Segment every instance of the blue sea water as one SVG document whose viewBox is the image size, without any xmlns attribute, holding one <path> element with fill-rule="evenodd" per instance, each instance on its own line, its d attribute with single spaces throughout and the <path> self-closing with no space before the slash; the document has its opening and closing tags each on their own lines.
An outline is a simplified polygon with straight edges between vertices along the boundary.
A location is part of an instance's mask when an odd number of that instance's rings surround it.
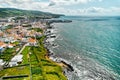
<svg viewBox="0 0 120 80">
<path fill-rule="evenodd" d="M 55 34 L 58 34 L 59 35 L 57 39 L 56 38 L 55 43 L 59 45 L 59 47 L 53 49 L 53 50 L 56 54 L 58 56 L 68 61 L 74 68 L 76 72 L 76 73 L 68 73 L 70 80 L 120 80 L 120 17 L 86 17 L 70 16 L 66 16 L 59 19 L 68 19 L 74 21 L 70 23 L 58 23 L 54 24 L 54 25 L 58 32 Z"/>
</svg>

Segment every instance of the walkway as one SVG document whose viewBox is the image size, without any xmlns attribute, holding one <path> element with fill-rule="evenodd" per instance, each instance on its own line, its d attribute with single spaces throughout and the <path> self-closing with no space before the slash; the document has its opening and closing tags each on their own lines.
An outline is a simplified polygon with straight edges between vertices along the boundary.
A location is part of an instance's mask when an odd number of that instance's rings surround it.
<svg viewBox="0 0 120 80">
<path fill-rule="evenodd" d="M 18 55 L 21 54 L 24 49 L 27 45 L 27 42 L 18 53 Z"/>
</svg>

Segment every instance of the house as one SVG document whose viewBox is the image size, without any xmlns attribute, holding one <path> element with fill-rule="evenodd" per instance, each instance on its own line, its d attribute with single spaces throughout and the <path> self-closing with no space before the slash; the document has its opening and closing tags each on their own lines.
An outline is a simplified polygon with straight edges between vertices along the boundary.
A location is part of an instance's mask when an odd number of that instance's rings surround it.
<svg viewBox="0 0 120 80">
<path fill-rule="evenodd" d="M 42 35 L 42 33 L 40 32 L 36 32 L 36 34 L 34 34 L 38 37 L 41 37 Z"/>
<path fill-rule="evenodd" d="M 0 53 L 4 51 L 4 50 L 7 46 L 7 44 L 3 43 L 5 42 L 0 41 Z"/>
<path fill-rule="evenodd" d="M 2 39 L 4 40 L 2 41 L 6 42 L 10 42 L 14 40 L 14 37 L 10 37 L 8 36 Z"/>
<path fill-rule="evenodd" d="M 15 56 L 11 59 L 11 62 L 22 62 L 22 58 L 23 56 L 24 55 L 20 54 Z"/>
<path fill-rule="evenodd" d="M 9 48 L 13 48 L 15 46 L 12 44 L 8 44 L 7 48 L 8 47 Z"/>
<path fill-rule="evenodd" d="M 29 41 L 28 40 L 27 38 L 21 38 L 21 41 L 25 43 Z"/>
<path fill-rule="evenodd" d="M 9 20 L 5 19 L 0 18 L 0 22 L 9 22 L 7 21 Z"/>
<path fill-rule="evenodd" d="M 9 66 L 11 67 L 19 65 L 16 63 L 18 62 L 9 62 Z"/>
<path fill-rule="evenodd" d="M 29 38 L 28 41 L 29 45 L 35 46 L 36 44 L 37 46 L 37 42 L 36 39 L 32 38 Z"/>
<path fill-rule="evenodd" d="M 19 65 L 17 64 L 21 62 L 22 62 L 23 58 L 22 60 L 23 55 L 19 54 L 19 55 L 14 56 L 9 63 L 10 68 L 11 67 Z"/>
<path fill-rule="evenodd" d="M 0 36 L 1 38 L 4 34 L 0 29 Z"/>
<path fill-rule="evenodd" d="M 0 47 L 6 48 L 5 47 L 8 45 L 4 43 L 5 42 L 0 41 Z"/>
<path fill-rule="evenodd" d="M 0 66 L 3 66 L 4 64 L 4 62 L 1 58 L 0 60 Z"/>
</svg>

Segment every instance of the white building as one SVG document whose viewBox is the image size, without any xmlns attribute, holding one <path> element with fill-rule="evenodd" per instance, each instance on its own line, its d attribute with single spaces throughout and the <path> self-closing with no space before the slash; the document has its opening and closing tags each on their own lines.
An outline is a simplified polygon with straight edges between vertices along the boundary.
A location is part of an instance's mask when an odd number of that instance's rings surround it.
<svg viewBox="0 0 120 80">
<path fill-rule="evenodd" d="M 22 62 L 23 58 L 22 60 L 23 55 L 19 54 L 19 55 L 14 56 L 9 63 L 10 67 L 17 66 L 18 64 L 18 62 Z"/>
<path fill-rule="evenodd" d="M 1 58 L 0 60 L 0 66 L 3 66 L 4 64 L 4 62 Z"/>
</svg>

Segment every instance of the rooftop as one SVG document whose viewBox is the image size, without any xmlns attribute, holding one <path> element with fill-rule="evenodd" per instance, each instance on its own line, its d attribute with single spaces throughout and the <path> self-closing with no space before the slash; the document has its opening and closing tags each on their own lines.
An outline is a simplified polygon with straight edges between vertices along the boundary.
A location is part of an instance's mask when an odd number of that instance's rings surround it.
<svg viewBox="0 0 120 80">
<path fill-rule="evenodd" d="M 32 43 L 36 42 L 36 40 L 32 38 L 28 38 L 30 39 L 28 40 L 31 44 Z"/>
</svg>

